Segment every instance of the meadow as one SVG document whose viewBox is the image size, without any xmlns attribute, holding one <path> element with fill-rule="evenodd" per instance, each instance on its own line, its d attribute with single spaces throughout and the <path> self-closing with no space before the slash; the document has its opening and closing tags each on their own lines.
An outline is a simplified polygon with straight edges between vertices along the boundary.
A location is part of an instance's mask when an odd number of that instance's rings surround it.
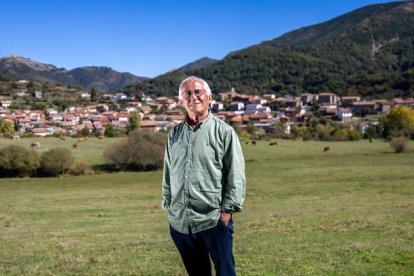
<svg viewBox="0 0 414 276">
<path fill-rule="evenodd" d="M 326 142 L 279 140 L 277 146 L 268 146 L 269 142 L 260 141 L 255 145 L 242 143 L 246 161 L 247 191 L 243 212 L 235 215 L 234 250 L 238 275 L 414 275 L 414 151 L 412 142 L 408 153 L 396 154 L 384 141 Z M 91 176 L 70 176 L 55 178 L 0 179 L 0 275 L 186 275 L 178 253 L 170 238 L 165 212 L 160 207 L 161 171 L 151 172 L 102 173 Z M 101 150 L 112 140 L 88 141 L 80 147 L 84 152 L 73 150 L 75 157 L 96 165 L 102 164 Z M 41 139 L 41 150 L 51 145 Z M 12 141 L 0 140 L 0 148 Z M 28 139 L 14 142 L 30 145 Z M 326 152 L 322 151 L 326 147 L 331 149 Z M 54 144 L 62 141 L 51 140 Z"/>
</svg>

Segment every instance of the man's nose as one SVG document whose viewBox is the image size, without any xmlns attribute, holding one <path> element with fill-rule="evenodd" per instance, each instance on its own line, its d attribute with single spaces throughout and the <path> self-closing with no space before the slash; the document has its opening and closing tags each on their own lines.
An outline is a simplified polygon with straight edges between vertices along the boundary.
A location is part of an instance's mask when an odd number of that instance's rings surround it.
<svg viewBox="0 0 414 276">
<path fill-rule="evenodd" d="M 192 91 L 190 98 L 191 99 L 195 100 L 194 99 L 196 100 L 197 98 L 194 91 L 193 93 Z"/>
</svg>

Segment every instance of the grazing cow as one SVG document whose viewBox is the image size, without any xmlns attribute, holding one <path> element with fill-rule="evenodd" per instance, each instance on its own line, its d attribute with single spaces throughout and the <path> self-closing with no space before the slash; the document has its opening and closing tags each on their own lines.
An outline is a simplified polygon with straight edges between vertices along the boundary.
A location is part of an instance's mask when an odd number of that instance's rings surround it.
<svg viewBox="0 0 414 276">
<path fill-rule="evenodd" d="M 252 141 L 252 145 L 256 145 L 256 141 Z"/>
<path fill-rule="evenodd" d="M 329 151 L 330 149 L 330 147 L 326 147 L 322 150 L 325 152 Z"/>
<path fill-rule="evenodd" d="M 65 137 L 61 136 L 59 136 L 59 139 L 65 141 Z"/>
<path fill-rule="evenodd" d="M 37 147 L 38 149 L 40 146 L 40 142 L 36 141 L 32 141 L 31 143 L 31 147 L 33 148 Z"/>
<path fill-rule="evenodd" d="M 249 141 L 246 141 L 245 144 L 249 144 Z"/>
<path fill-rule="evenodd" d="M 277 145 L 279 144 L 275 141 L 272 142 L 268 144 L 271 146 L 276 145 Z"/>
<path fill-rule="evenodd" d="M 15 135 L 11 137 L 10 138 L 10 139 L 15 140 L 20 140 L 20 136 L 16 135 Z"/>
</svg>

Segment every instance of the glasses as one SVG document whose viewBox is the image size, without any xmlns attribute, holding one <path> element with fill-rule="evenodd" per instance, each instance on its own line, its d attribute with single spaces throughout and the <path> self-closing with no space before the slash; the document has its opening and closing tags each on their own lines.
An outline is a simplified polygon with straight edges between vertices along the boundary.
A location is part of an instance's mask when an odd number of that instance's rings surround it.
<svg viewBox="0 0 414 276">
<path fill-rule="evenodd" d="M 188 99 L 192 97 L 192 95 L 193 95 L 198 98 L 199 98 L 206 93 L 206 90 L 200 89 L 195 89 L 193 93 L 190 91 L 184 91 L 182 92 L 182 96 L 186 99 Z"/>
</svg>

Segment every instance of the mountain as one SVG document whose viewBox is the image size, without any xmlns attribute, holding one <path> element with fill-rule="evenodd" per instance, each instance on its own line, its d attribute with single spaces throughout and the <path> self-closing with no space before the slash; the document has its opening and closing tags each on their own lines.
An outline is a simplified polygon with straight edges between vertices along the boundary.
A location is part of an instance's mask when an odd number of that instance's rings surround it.
<svg viewBox="0 0 414 276">
<path fill-rule="evenodd" d="M 206 67 L 183 71 L 176 70 L 136 85 L 135 90 L 157 95 L 174 95 L 181 80 L 188 75 L 197 75 L 209 82 L 214 92 L 229 91 L 233 86 L 238 92 L 252 94 L 275 93 L 281 95 L 288 93 L 295 95 L 306 92 L 315 93 L 331 91 L 341 95 L 349 95 L 358 94 L 365 97 L 375 98 L 384 97 L 414 97 L 414 1 L 399 1 L 390 3 L 367 6 L 322 23 L 292 31 L 274 39 L 228 54 L 225 58 Z"/>
<path fill-rule="evenodd" d="M 7 56 L 0 59 L 0 74 L 11 76 L 17 79 L 23 79 L 57 83 L 68 85 L 79 86 L 89 89 L 93 87 L 100 92 L 116 91 L 121 89 L 128 85 L 138 83 L 148 78 L 135 76 L 129 73 L 121 73 L 106 67 L 80 67 L 69 71 L 63 68 L 58 68 L 53 65 L 40 63 L 27 58 L 16 56 Z"/>
<path fill-rule="evenodd" d="M 190 72 L 194 70 L 201 69 L 209 66 L 217 62 L 218 62 L 218 60 L 209 58 L 208 57 L 204 57 L 202 58 L 197 60 L 191 63 L 187 64 L 183 66 L 178 69 L 180 71 L 185 72 L 189 71 Z"/>
</svg>

